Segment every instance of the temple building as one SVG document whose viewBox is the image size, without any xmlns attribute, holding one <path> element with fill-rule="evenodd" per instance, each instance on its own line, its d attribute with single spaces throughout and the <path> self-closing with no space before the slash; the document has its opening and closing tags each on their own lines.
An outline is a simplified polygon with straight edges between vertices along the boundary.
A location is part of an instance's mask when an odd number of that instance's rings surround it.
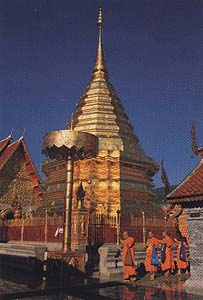
<svg viewBox="0 0 203 300">
<path fill-rule="evenodd" d="M 180 182 L 181 183 L 167 195 L 167 200 L 171 205 L 171 209 L 177 217 L 178 223 L 179 228 L 183 236 L 185 236 L 189 241 L 188 222 L 188 217 L 186 212 L 188 207 L 197 207 L 202 205 L 203 201 L 203 148 L 198 148 L 198 155 L 200 159 L 198 165 Z"/>
<path fill-rule="evenodd" d="M 136 216 L 141 216 L 143 210 L 150 215 L 159 213 L 153 203 L 154 195 L 152 191 L 153 183 L 152 178 L 159 169 L 158 165 L 154 160 L 147 156 L 142 148 L 119 98 L 109 80 L 109 74 L 105 63 L 102 39 L 103 21 L 101 8 L 98 19 L 98 44 L 95 65 L 93 69 L 91 79 L 80 99 L 72 116 L 67 125 L 67 129 L 81 132 L 85 132 L 96 136 L 99 141 L 98 149 L 96 157 L 74 161 L 73 192 L 73 208 L 76 204 L 78 189 L 83 188 L 85 193 L 84 202 L 86 207 L 99 214 L 106 216 L 114 216 L 121 211 L 121 215 L 130 212 Z M 59 212 L 63 210 L 65 195 L 65 161 L 60 161 L 53 159 L 47 159 L 41 164 L 41 169 L 45 175 L 44 182 L 43 180 L 45 190 L 44 197 L 44 204 Z"/>
<path fill-rule="evenodd" d="M 186 282 L 184 286 L 188 292 L 200 293 L 202 295 L 203 290 L 202 286 L 203 276 L 203 259 L 202 255 L 203 235 L 203 148 L 200 148 L 197 150 L 200 160 L 198 164 L 183 180 L 167 197 L 170 204 L 173 205 L 179 209 L 181 213 L 179 215 L 179 225 L 182 235 L 187 237 L 189 242 L 190 250 L 190 261 L 191 277 Z"/>
<path fill-rule="evenodd" d="M 13 213 L 13 215 L 17 209 L 19 213 L 29 213 L 32 211 L 37 209 L 37 207 L 41 205 L 42 197 L 42 190 L 40 180 L 40 178 L 34 165 L 23 137 L 20 138 L 14 142 L 11 135 L 8 136 L 8 137 L 0 141 L 0 217 L 4 217 L 8 214 Z"/>
</svg>

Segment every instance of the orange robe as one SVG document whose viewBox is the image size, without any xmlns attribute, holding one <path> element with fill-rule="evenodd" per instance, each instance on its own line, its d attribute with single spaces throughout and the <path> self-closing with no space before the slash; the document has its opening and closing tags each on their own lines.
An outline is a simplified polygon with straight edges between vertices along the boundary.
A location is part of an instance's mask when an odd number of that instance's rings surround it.
<svg viewBox="0 0 203 300">
<path fill-rule="evenodd" d="M 122 260 L 124 268 L 124 279 L 128 279 L 131 276 L 135 276 L 135 249 L 134 244 L 135 242 L 133 237 L 128 237 L 127 239 L 123 240 L 121 240 L 121 243 L 123 247 L 122 256 Z M 129 257 L 131 262 L 129 264 Z M 129 253 L 128 251 L 129 249 Z"/>
<path fill-rule="evenodd" d="M 153 250 L 153 246 L 158 246 L 160 242 L 159 241 L 159 240 L 154 237 L 151 237 L 153 238 L 147 240 L 146 246 L 147 246 L 146 254 L 146 258 L 144 263 L 145 265 L 145 270 L 148 272 L 155 272 L 157 271 L 157 267 L 153 265 L 151 265 L 152 254 Z"/>
<path fill-rule="evenodd" d="M 166 244 L 166 258 L 164 263 L 161 263 L 161 267 L 162 271 L 171 270 L 171 271 L 175 269 L 174 259 L 173 257 L 173 253 L 172 249 L 173 241 L 170 237 L 167 236 L 161 240 L 161 243 Z"/>
<path fill-rule="evenodd" d="M 181 246 L 181 242 L 178 241 L 176 242 L 177 246 L 177 265 L 178 269 L 187 269 L 188 267 L 188 261 L 186 253 L 186 249 L 185 248 L 186 244 L 185 242 L 183 243 L 184 247 L 185 254 L 186 260 L 187 261 L 182 261 L 180 258 L 180 252 Z"/>
</svg>

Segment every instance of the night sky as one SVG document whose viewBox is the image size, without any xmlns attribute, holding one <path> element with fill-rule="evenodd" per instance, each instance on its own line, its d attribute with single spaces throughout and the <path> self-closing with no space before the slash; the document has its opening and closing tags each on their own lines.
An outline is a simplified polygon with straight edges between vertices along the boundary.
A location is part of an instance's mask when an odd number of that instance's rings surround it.
<svg viewBox="0 0 203 300">
<path fill-rule="evenodd" d="M 51 130 L 64 129 L 90 78 L 95 61 L 97 42 L 97 14 L 99 6 L 103 6 L 104 22 L 104 45 L 105 59 L 111 82 L 116 90 L 145 152 L 159 163 L 164 159 L 167 173 L 171 184 L 178 184 L 199 161 L 192 153 L 190 132 L 192 121 L 196 121 L 196 126 L 199 146 L 203 146 L 203 29 L 203 2 L 194 0 L 109 0 L 103 1 L 89 0 L 0 0 L 0 131 L 2 140 L 14 129 L 13 138 L 19 138 L 26 127 L 25 140 L 38 171 L 44 156 L 40 153 L 43 135 Z M 154 177 L 156 187 L 162 186 L 159 173 Z"/>
</svg>

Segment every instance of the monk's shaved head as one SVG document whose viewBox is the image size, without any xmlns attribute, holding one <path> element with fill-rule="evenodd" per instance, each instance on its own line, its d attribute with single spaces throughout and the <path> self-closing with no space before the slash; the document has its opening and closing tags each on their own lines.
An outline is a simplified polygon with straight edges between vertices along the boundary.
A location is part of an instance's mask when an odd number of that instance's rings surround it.
<svg viewBox="0 0 203 300">
<path fill-rule="evenodd" d="M 148 232 L 148 237 L 151 238 L 153 237 L 153 232 L 151 231 Z"/>
<path fill-rule="evenodd" d="M 123 238 L 127 238 L 128 236 L 128 231 L 124 231 L 123 234 Z"/>
<path fill-rule="evenodd" d="M 163 231 L 163 237 L 165 237 L 169 235 L 167 231 L 165 231 L 167 230 Z"/>
</svg>

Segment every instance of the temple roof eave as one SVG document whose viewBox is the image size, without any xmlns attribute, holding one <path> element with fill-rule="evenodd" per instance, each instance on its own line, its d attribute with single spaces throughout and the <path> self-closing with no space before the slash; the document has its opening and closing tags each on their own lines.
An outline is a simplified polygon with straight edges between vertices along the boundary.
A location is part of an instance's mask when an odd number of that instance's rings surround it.
<svg viewBox="0 0 203 300">
<path fill-rule="evenodd" d="M 2 153 L 7 146 L 11 143 L 12 143 L 12 137 L 10 134 L 9 136 L 0 141 L 0 155 Z"/>
<path fill-rule="evenodd" d="M 167 196 L 167 198 L 170 204 L 171 203 L 179 203 L 195 201 L 195 202 L 198 201 L 203 201 L 203 193 L 201 194 L 188 195 L 184 196 L 176 196 L 178 197 L 168 198 Z"/>
<path fill-rule="evenodd" d="M 196 167 L 185 177 L 173 191 L 168 194 L 167 198 L 169 202 L 174 203 L 178 201 L 179 203 L 182 198 L 181 202 L 184 198 L 186 202 L 190 201 L 193 201 L 191 197 L 199 197 L 199 195 L 203 194 L 203 181 L 202 177 L 203 173 L 203 160 L 200 160 L 200 161 Z"/>
</svg>

